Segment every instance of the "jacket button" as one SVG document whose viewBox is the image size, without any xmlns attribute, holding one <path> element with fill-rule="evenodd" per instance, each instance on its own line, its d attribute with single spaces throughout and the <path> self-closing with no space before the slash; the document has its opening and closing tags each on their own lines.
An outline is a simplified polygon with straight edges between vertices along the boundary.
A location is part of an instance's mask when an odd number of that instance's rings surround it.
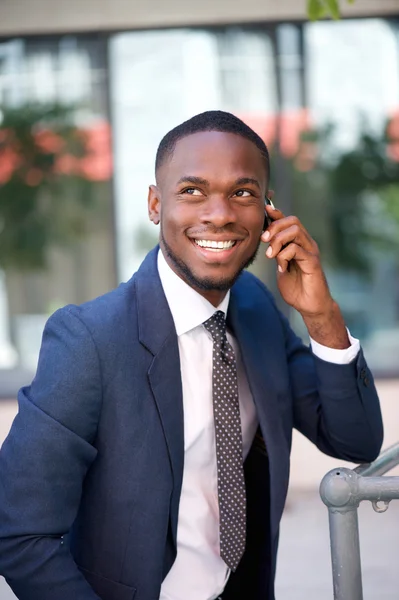
<svg viewBox="0 0 399 600">
<path fill-rule="evenodd" d="M 367 371 L 365 368 L 362 368 L 360 372 L 360 377 L 363 381 L 363 383 L 367 388 L 370 384 L 370 380 L 368 376 Z"/>
</svg>

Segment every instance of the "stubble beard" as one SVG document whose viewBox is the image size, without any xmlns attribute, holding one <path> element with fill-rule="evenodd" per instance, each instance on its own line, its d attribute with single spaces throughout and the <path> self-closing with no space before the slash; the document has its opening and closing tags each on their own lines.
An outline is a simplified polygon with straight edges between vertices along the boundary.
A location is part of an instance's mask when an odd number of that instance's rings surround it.
<svg viewBox="0 0 399 600">
<path fill-rule="evenodd" d="M 160 240 L 161 246 L 172 263 L 173 263 L 175 272 L 192 288 L 203 291 L 228 291 L 235 283 L 244 269 L 248 268 L 254 261 L 258 253 L 261 242 L 259 242 L 253 254 L 241 264 L 234 276 L 229 278 L 222 278 L 214 279 L 209 277 L 197 278 L 186 263 L 181 258 L 177 256 L 165 240 L 163 233 L 162 225 L 161 223 L 160 234 Z"/>
</svg>

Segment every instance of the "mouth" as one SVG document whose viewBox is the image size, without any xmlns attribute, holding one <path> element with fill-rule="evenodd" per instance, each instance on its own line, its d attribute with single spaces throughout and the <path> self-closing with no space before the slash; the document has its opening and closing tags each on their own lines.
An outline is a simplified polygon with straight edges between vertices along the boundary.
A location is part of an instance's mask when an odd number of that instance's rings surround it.
<svg viewBox="0 0 399 600">
<path fill-rule="evenodd" d="M 216 252 L 216 253 L 231 249 L 237 244 L 237 240 L 217 241 L 213 240 L 193 239 L 194 244 L 208 251 Z"/>
<path fill-rule="evenodd" d="M 191 240 L 193 245 L 203 258 L 212 263 L 216 259 L 218 263 L 221 262 L 228 261 L 242 242 L 242 240 L 233 239 L 225 240 L 192 239 Z"/>
</svg>

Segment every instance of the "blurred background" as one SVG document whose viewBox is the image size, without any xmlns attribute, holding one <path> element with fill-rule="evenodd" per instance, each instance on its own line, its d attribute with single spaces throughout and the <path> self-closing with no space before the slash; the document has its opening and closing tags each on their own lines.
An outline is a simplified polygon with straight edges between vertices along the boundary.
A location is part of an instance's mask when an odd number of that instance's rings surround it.
<svg viewBox="0 0 399 600">
<path fill-rule="evenodd" d="M 16 389 L 29 382 L 35 370 L 44 322 L 55 309 L 68 303 L 80 303 L 105 292 L 130 277 L 157 239 L 157 230 L 147 221 L 147 186 L 154 181 L 154 158 L 159 141 L 168 130 L 195 114 L 212 108 L 235 113 L 262 136 L 272 155 L 271 188 L 275 190 L 275 202 L 284 212 L 297 214 L 319 244 L 331 289 L 343 312 L 352 334 L 360 338 L 380 392 L 386 430 L 385 446 L 398 440 L 399 432 L 399 0 L 357 0 L 351 5 L 342 0 L 342 20 L 309 22 L 305 0 L 167 0 L 0 0 L 0 399 L 0 445 L 16 412 Z M 321 509 L 306 494 L 316 492 L 319 480 L 337 462 L 320 455 L 298 434 L 293 445 L 290 507 L 310 505 L 309 520 Z M 276 292 L 274 268 L 260 258 L 252 269 Z M 282 305 L 296 331 L 306 339 L 300 318 Z M 313 537 L 308 551 L 320 555 Z M 397 598 L 380 592 L 371 598 Z M 399 544 L 393 551 L 385 537 L 385 545 L 398 557 Z M 287 590 L 286 598 L 303 598 Z M 327 597 L 322 588 L 314 598 Z"/>
</svg>

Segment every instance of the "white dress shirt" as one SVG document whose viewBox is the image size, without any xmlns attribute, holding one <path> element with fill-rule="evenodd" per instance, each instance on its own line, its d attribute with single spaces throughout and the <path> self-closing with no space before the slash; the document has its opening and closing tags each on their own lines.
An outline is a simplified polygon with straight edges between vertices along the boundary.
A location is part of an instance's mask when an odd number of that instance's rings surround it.
<svg viewBox="0 0 399 600">
<path fill-rule="evenodd" d="M 230 573 L 219 553 L 219 515 L 217 489 L 217 472 L 212 391 L 212 359 L 213 341 L 211 335 L 202 324 L 218 310 L 227 313 L 230 295 L 229 291 L 220 305 L 216 308 L 172 271 L 160 250 L 158 256 L 158 269 L 163 288 L 174 322 L 178 338 L 183 396 L 184 424 L 184 468 L 177 529 L 177 557 L 161 588 L 160 600 L 213 600 L 222 593 Z M 234 350 L 236 357 L 244 460 L 248 453 L 258 426 L 256 411 L 249 387 L 237 342 L 231 334 L 227 332 L 228 339 Z M 311 340 L 313 352 L 326 361 L 344 364 L 350 362 L 356 355 L 359 349 L 359 342 L 351 337 L 352 346 L 346 350 L 336 350 L 325 347 Z"/>
</svg>

